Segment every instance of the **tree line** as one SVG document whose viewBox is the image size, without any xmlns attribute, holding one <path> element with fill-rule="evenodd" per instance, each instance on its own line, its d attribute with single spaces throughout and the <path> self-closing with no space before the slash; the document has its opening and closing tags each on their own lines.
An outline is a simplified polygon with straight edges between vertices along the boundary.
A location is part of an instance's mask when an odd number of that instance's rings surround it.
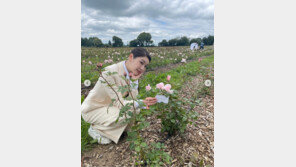
<svg viewBox="0 0 296 167">
<path fill-rule="evenodd" d="M 189 39 L 189 38 L 185 36 L 177 38 L 174 38 L 167 41 L 168 40 L 164 39 L 160 42 L 159 41 L 158 46 L 188 46 L 192 43 L 198 43 L 200 45 L 202 43 L 204 43 L 204 45 L 213 45 L 214 43 L 214 36 L 209 35 L 208 37 L 199 38 L 195 38 Z"/>
<path fill-rule="evenodd" d="M 158 46 L 188 46 L 192 43 L 197 43 L 200 45 L 203 41 L 204 45 L 213 45 L 214 41 L 214 36 L 209 35 L 208 37 L 198 38 L 189 39 L 189 38 L 185 36 L 171 39 L 167 41 L 168 40 L 164 39 L 160 42 L 159 41 Z M 81 38 L 81 46 L 88 47 L 123 47 L 124 45 L 121 38 L 117 37 L 118 36 L 113 36 L 112 39 L 112 43 L 110 40 L 105 44 L 97 37 Z M 153 42 L 152 37 L 150 33 L 143 32 L 139 34 L 137 38 L 129 42 L 130 43 L 126 46 L 133 47 L 138 47 L 136 46 L 145 47 L 153 47 L 155 46 Z"/>
</svg>

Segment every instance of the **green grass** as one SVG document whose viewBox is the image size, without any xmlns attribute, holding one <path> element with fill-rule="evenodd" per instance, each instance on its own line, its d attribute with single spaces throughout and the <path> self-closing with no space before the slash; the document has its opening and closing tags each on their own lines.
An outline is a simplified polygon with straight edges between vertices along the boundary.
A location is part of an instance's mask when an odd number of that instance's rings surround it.
<svg viewBox="0 0 296 167">
<path fill-rule="evenodd" d="M 174 89 L 179 90 L 183 85 L 189 78 L 190 76 L 194 76 L 199 74 L 201 65 L 202 66 L 207 66 L 214 61 L 214 57 L 213 55 L 203 59 L 201 62 L 195 61 L 182 65 L 176 68 L 166 72 L 157 75 L 156 76 L 154 72 L 152 72 L 148 74 L 139 82 L 139 87 L 140 91 L 139 93 L 141 97 L 144 94 L 145 88 L 148 84 L 155 87 L 155 85 L 166 80 L 167 75 L 171 75 L 170 85 L 171 84 L 172 85 L 172 89 Z"/>
<path fill-rule="evenodd" d="M 90 124 L 84 121 L 82 117 L 81 118 L 81 152 L 85 151 L 91 148 L 93 144 L 92 143 L 93 139 L 88 135 L 88 129 L 90 125 Z M 81 104 L 84 100 L 84 96 L 82 96 L 81 99 Z"/>
</svg>

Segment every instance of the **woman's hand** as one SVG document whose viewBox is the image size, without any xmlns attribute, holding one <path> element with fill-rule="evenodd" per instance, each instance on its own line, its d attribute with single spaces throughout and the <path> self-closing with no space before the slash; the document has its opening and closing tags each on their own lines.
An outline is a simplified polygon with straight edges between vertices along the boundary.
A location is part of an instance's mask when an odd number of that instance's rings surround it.
<svg viewBox="0 0 296 167">
<path fill-rule="evenodd" d="M 157 99 L 154 97 L 148 97 L 144 100 L 142 101 L 148 106 L 149 106 L 153 105 L 157 103 Z"/>
<path fill-rule="evenodd" d="M 141 73 L 137 75 L 133 74 L 135 73 L 130 72 L 130 78 L 134 80 L 138 80 L 142 75 L 144 73 Z"/>
</svg>

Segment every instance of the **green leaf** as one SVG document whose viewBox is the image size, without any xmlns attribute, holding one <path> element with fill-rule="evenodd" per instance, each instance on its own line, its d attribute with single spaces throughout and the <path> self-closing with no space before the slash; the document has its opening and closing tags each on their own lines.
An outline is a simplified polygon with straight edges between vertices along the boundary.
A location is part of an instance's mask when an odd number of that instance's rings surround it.
<svg viewBox="0 0 296 167">
<path fill-rule="evenodd" d="M 161 148 L 161 143 L 158 142 L 156 145 L 156 148 L 159 149 Z"/>
<path fill-rule="evenodd" d="M 141 145 L 141 147 L 146 147 L 148 145 L 144 142 L 142 142 Z"/>
<path fill-rule="evenodd" d="M 89 142 L 92 144 L 99 142 L 98 141 L 98 139 L 93 139 L 93 140 Z"/>
<path fill-rule="evenodd" d="M 135 145 L 139 145 L 141 143 L 137 140 L 133 143 L 135 143 Z"/>
<path fill-rule="evenodd" d="M 128 115 L 131 116 L 133 116 L 133 113 L 130 111 L 128 111 Z"/>
<path fill-rule="evenodd" d="M 141 148 L 138 146 L 136 146 L 135 149 L 135 151 L 140 152 Z"/>
</svg>

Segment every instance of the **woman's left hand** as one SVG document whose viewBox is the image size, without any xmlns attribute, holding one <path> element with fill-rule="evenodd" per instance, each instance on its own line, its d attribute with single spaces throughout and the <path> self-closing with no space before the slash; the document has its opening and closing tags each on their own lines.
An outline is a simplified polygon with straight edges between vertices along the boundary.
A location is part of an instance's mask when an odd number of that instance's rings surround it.
<svg viewBox="0 0 296 167">
<path fill-rule="evenodd" d="M 134 75 L 134 73 L 130 72 L 130 75 L 131 79 L 136 80 L 138 80 L 142 75 L 142 73 L 137 75 Z"/>
<path fill-rule="evenodd" d="M 157 103 L 157 99 L 154 97 L 147 97 L 143 102 L 148 106 L 149 106 L 153 105 Z"/>
</svg>

